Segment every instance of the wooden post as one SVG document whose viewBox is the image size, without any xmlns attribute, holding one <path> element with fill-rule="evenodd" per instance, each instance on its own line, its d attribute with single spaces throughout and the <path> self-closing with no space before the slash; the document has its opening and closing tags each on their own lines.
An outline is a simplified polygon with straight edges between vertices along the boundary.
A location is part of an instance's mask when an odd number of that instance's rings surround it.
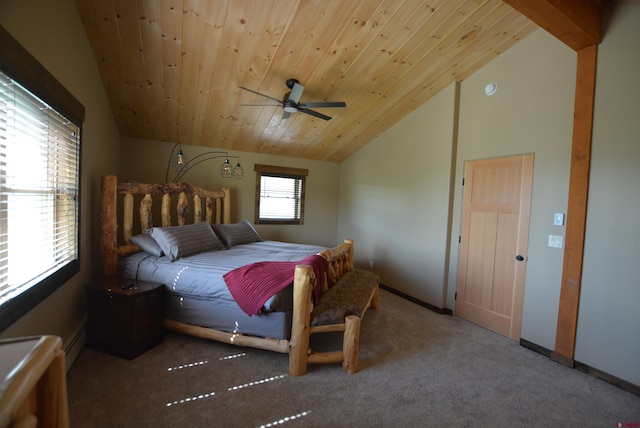
<svg viewBox="0 0 640 428">
<path fill-rule="evenodd" d="M 354 241 L 351 239 L 347 239 L 343 241 L 349 245 L 349 253 L 347 263 L 348 261 L 347 271 L 353 270 L 355 265 L 354 264 Z"/>
<path fill-rule="evenodd" d="M 589 182 L 596 70 L 597 66 L 597 44 L 578 51 L 572 151 L 564 257 L 557 326 L 555 349 L 550 357 L 556 361 L 569 366 L 573 365 L 581 283 Z"/>
<path fill-rule="evenodd" d="M 193 199 L 194 213 L 194 223 L 197 223 L 202 221 L 202 210 L 201 199 L 199 195 L 194 195 Z"/>
<path fill-rule="evenodd" d="M 292 318 L 292 325 L 291 338 L 289 342 L 289 371 L 291 376 L 299 376 L 304 374 L 307 368 L 309 344 L 311 327 L 310 325 L 311 297 L 315 279 L 312 267 L 308 265 L 298 265 L 295 269 L 294 284 L 293 288 L 294 312 Z"/>
<path fill-rule="evenodd" d="M 169 193 L 165 193 L 162 197 L 161 208 L 161 213 L 162 227 L 171 226 L 171 220 L 170 207 L 171 197 Z"/>
<path fill-rule="evenodd" d="M 212 224 L 214 224 L 213 209 L 213 200 L 209 197 L 207 197 L 205 203 L 205 216 L 207 223 Z"/>
<path fill-rule="evenodd" d="M 152 215 L 152 199 L 151 194 L 146 194 L 143 198 L 140 203 L 140 219 L 141 231 L 143 232 L 153 226 Z"/>
<path fill-rule="evenodd" d="M 103 273 L 106 278 L 112 278 L 117 276 L 117 266 L 118 262 L 117 245 L 117 220 L 116 216 L 117 202 L 117 176 L 103 176 L 101 180 L 101 192 L 102 196 L 101 213 L 101 244 L 103 267 Z"/>
<path fill-rule="evenodd" d="M 354 315 L 350 315 L 345 318 L 345 329 L 343 341 L 343 361 L 342 363 L 343 371 L 349 374 L 356 373 L 359 369 L 359 336 L 361 320 L 360 318 Z"/>
<path fill-rule="evenodd" d="M 223 210 L 221 222 L 224 224 L 228 224 L 231 223 L 231 198 L 230 189 L 225 187 L 222 190 L 224 193 L 222 210 Z"/>
<path fill-rule="evenodd" d="M 125 244 L 129 244 L 132 235 L 133 219 L 133 203 L 134 201 L 132 193 L 126 193 L 124 197 L 123 206 L 124 211 L 123 216 L 123 237 Z"/>
<path fill-rule="evenodd" d="M 187 198 L 185 192 L 180 192 L 178 197 L 177 208 L 177 219 L 178 225 L 182 226 L 187 224 L 189 208 L 188 210 L 188 203 Z"/>
<path fill-rule="evenodd" d="M 37 400 L 39 421 L 43 426 L 69 427 L 69 420 L 66 379 L 65 356 L 64 351 L 58 350 L 48 368 L 38 383 L 38 396 Z"/>
<path fill-rule="evenodd" d="M 378 309 L 379 307 L 379 286 L 376 286 L 375 290 L 374 290 L 370 305 L 371 308 L 374 309 Z"/>
</svg>

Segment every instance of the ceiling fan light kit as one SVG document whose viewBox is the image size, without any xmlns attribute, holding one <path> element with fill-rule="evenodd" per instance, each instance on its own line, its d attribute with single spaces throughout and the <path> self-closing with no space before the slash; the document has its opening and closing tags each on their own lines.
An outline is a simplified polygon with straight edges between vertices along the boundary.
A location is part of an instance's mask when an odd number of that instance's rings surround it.
<svg viewBox="0 0 640 428">
<path fill-rule="evenodd" d="M 305 87 L 296 79 L 291 78 L 285 82 L 290 91 L 285 95 L 283 100 L 278 99 L 243 86 L 239 88 L 261 96 L 273 101 L 282 106 L 284 111 L 281 118 L 286 119 L 293 113 L 300 112 L 328 121 L 332 118 L 309 108 L 341 108 L 346 107 L 346 102 L 299 102 Z M 264 106 L 268 104 L 247 104 L 250 106 Z"/>
</svg>

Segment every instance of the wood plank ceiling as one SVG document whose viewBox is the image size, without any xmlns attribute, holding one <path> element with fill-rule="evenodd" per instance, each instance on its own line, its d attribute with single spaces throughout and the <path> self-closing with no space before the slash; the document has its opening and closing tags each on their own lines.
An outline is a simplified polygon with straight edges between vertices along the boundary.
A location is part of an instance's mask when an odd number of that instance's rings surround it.
<svg viewBox="0 0 640 428">
<path fill-rule="evenodd" d="M 236 151 L 258 152 L 334 162 L 341 162 L 453 82 L 464 79 L 536 29 L 537 25 L 500 0 L 138 0 L 76 0 L 120 133 L 125 136 Z M 260 104 L 270 100 L 238 88 L 244 86 L 281 100 L 289 90 L 284 83 L 288 78 L 297 78 L 305 87 L 301 101 L 346 101 L 347 108 L 324 108 L 319 111 L 332 117 L 329 122 L 299 112 L 284 120 L 282 106 L 246 106 L 242 104 Z"/>
</svg>

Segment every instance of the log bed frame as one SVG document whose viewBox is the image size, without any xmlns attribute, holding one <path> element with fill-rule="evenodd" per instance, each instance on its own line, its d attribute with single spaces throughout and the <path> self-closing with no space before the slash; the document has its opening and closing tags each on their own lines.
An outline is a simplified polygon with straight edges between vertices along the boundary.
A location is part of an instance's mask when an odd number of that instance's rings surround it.
<svg viewBox="0 0 640 428">
<path fill-rule="evenodd" d="M 134 195 L 141 195 L 138 212 L 141 231 L 153 226 L 152 217 L 153 196 L 161 198 L 161 223 L 163 227 L 172 225 L 171 214 L 171 196 L 177 196 L 176 212 L 178 225 L 188 224 L 190 201 L 194 209 L 193 222 L 206 221 L 210 224 L 231 223 L 230 194 L 228 187 L 218 191 L 203 189 L 183 183 L 144 184 L 135 182 L 118 183 L 116 175 L 102 176 L 101 187 L 101 243 L 103 271 L 105 278 L 115 278 L 118 273 L 118 258 L 142 250 L 130 242 L 134 227 Z M 293 289 L 293 308 L 291 336 L 289 340 L 247 336 L 184 323 L 168 319 L 162 321 L 166 329 L 206 339 L 289 354 L 289 373 L 294 376 L 304 375 L 308 363 L 329 363 L 342 362 L 343 370 L 348 373 L 355 373 L 358 369 L 359 318 L 356 329 L 353 325 L 354 317 L 350 315 L 343 325 L 311 327 L 310 316 L 312 305 L 312 294 L 316 281 L 312 266 L 298 265 L 295 269 Z M 345 240 L 342 244 L 319 253 L 330 262 L 324 288 L 334 285 L 346 272 L 354 269 L 353 258 L 353 240 Z M 334 352 L 312 352 L 309 348 L 310 333 L 344 330 L 343 350 Z M 118 242 L 118 204 L 119 194 L 123 198 L 122 229 L 121 245 Z M 378 307 L 377 286 L 367 306 Z M 201 207 L 204 199 L 205 213 L 203 218 Z"/>
</svg>

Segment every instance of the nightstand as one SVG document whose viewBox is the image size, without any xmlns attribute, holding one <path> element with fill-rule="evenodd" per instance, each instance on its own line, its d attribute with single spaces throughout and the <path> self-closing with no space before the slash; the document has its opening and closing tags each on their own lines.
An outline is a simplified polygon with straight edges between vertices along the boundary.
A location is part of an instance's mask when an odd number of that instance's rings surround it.
<svg viewBox="0 0 640 428">
<path fill-rule="evenodd" d="M 163 284 L 143 281 L 135 281 L 128 279 L 114 279 L 91 285 L 85 286 L 88 301 L 87 340 L 87 347 L 125 358 L 132 359 L 162 342 L 163 338 L 162 322 L 163 310 Z"/>
</svg>

